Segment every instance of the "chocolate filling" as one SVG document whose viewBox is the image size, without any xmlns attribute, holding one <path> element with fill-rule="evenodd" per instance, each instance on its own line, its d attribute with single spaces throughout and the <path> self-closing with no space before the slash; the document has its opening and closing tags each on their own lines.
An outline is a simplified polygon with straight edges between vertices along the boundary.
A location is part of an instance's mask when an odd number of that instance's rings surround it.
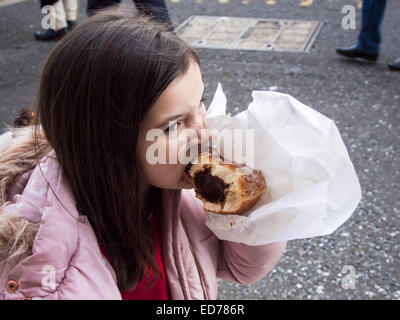
<svg viewBox="0 0 400 320">
<path fill-rule="evenodd" d="M 198 193 L 208 201 L 214 203 L 225 202 L 225 190 L 230 186 L 227 184 L 220 178 L 211 174 L 211 169 L 209 166 L 206 170 L 196 173 L 194 178 L 195 190 Z"/>
</svg>

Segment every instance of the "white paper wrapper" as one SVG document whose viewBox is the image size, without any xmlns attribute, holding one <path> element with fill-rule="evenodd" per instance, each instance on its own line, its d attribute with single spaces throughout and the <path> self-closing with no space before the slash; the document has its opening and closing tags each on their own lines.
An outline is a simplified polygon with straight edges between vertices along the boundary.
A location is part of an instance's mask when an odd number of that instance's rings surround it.
<svg viewBox="0 0 400 320">
<path fill-rule="evenodd" d="M 266 179 L 268 189 L 253 209 L 244 215 L 223 215 L 207 212 L 207 226 L 221 239 L 253 245 L 259 245 L 282 241 L 326 235 L 333 232 L 349 218 L 356 208 L 361 198 L 361 188 L 354 168 L 340 134 L 334 122 L 323 115 L 286 94 L 267 91 L 252 91 L 253 100 L 247 110 L 232 117 L 226 115 L 226 98 L 219 83 L 213 100 L 207 112 L 207 128 L 223 129 L 228 128 L 254 129 L 255 152 L 254 157 L 254 169 L 262 170 Z"/>
</svg>

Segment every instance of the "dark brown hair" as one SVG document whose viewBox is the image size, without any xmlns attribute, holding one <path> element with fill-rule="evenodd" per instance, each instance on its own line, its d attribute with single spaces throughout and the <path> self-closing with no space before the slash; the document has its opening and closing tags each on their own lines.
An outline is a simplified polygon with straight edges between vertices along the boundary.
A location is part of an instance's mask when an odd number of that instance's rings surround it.
<svg viewBox="0 0 400 320">
<path fill-rule="evenodd" d="M 133 288 L 146 273 L 156 276 L 159 272 L 154 260 L 155 247 L 149 212 L 160 211 L 153 206 L 160 202 L 160 190 L 152 186 L 146 198 L 140 198 L 139 181 L 139 168 L 136 160 L 139 125 L 153 104 L 172 81 L 187 70 L 191 60 L 199 62 L 195 52 L 166 26 L 159 24 L 144 16 L 140 16 L 131 9 L 114 8 L 99 13 L 80 24 L 54 47 L 45 64 L 39 89 L 37 112 L 37 126 L 41 125 L 49 142 L 55 153 L 75 198 L 78 212 L 87 216 L 95 232 L 100 245 L 105 249 L 117 276 L 118 287 L 121 291 Z"/>
</svg>

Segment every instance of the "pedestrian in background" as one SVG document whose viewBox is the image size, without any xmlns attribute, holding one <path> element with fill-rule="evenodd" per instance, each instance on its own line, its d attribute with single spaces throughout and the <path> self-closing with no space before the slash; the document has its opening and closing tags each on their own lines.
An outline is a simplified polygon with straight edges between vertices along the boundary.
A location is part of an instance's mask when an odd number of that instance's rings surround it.
<svg viewBox="0 0 400 320">
<path fill-rule="evenodd" d="M 379 47 L 381 40 L 381 26 L 384 15 L 386 4 L 386 0 L 363 0 L 362 13 L 362 23 L 361 30 L 358 36 L 357 43 L 353 46 L 342 48 L 337 48 L 336 52 L 341 55 L 352 58 L 361 58 L 370 61 L 377 61 L 379 54 Z M 389 69 L 398 71 L 400 68 L 400 58 L 389 64 L 388 65 Z"/>
<path fill-rule="evenodd" d="M 172 23 L 166 5 L 165 0 L 133 0 L 135 4 L 139 11 L 153 17 L 156 21 L 167 24 L 170 31 L 173 31 Z M 117 4 L 121 3 L 121 0 L 88 0 L 87 5 L 87 13 L 89 16 L 94 14 L 98 10 Z"/>
<path fill-rule="evenodd" d="M 55 19 L 54 29 L 50 28 L 45 30 L 37 31 L 35 34 L 35 39 L 43 41 L 48 41 L 57 40 L 66 34 L 70 30 L 75 26 L 77 18 L 78 8 L 78 0 L 41 0 L 40 4 L 42 8 L 49 5 L 53 7 L 55 11 L 51 12 L 56 16 L 51 17 Z"/>
</svg>

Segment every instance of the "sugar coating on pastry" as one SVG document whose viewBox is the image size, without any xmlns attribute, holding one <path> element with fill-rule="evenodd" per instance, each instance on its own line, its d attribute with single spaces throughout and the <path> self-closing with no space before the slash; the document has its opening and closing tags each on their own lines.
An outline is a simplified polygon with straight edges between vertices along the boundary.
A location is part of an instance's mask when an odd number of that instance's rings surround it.
<svg viewBox="0 0 400 320">
<path fill-rule="evenodd" d="M 242 214 L 250 210 L 257 203 L 261 196 L 267 189 L 266 182 L 263 173 L 259 170 L 255 170 L 240 164 L 228 163 L 223 163 L 223 158 L 212 156 L 208 151 L 200 154 L 197 160 L 186 168 L 192 178 L 197 198 L 203 202 L 204 209 L 211 212 L 222 214 Z"/>
</svg>

